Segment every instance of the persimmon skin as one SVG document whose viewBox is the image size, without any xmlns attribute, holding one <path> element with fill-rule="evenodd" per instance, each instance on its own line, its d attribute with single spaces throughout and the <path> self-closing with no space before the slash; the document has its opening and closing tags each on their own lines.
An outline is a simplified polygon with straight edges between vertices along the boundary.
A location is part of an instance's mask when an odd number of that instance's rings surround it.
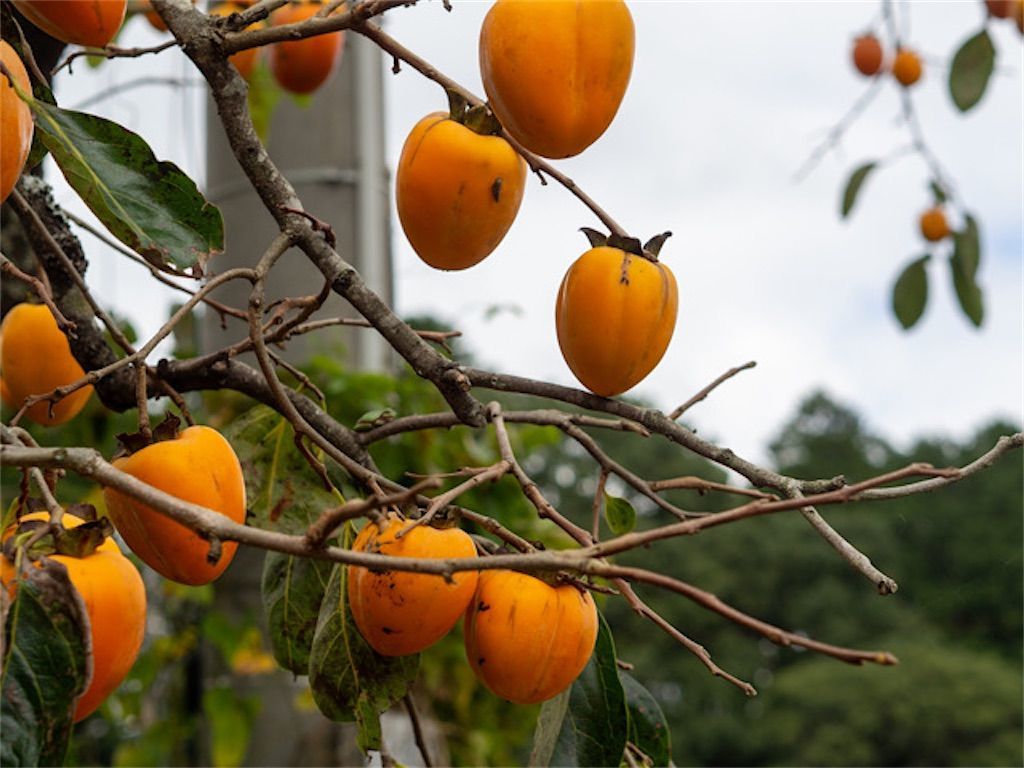
<svg viewBox="0 0 1024 768">
<path fill-rule="evenodd" d="M 244 479 L 239 461 L 229 442 L 216 429 L 198 425 L 185 429 L 174 439 L 154 443 L 129 456 L 112 461 L 114 467 L 177 498 L 217 511 L 240 525 L 245 522 L 246 502 Z M 237 548 L 237 542 L 222 541 L 220 560 L 212 565 L 206 560 L 210 545 L 196 533 L 129 496 L 107 486 L 104 495 L 109 516 L 131 550 L 148 565 L 166 578 L 186 585 L 203 585 L 211 582 L 221 575 L 233 558 Z"/>
<path fill-rule="evenodd" d="M 673 335 L 678 307 L 678 290 L 674 276 L 666 265 L 607 246 L 601 246 L 588 250 L 569 268 L 560 286 L 556 303 L 556 326 L 559 345 L 565 360 L 579 381 L 595 394 L 609 397 L 626 392 L 646 377 L 661 360 Z"/>
<path fill-rule="evenodd" d="M 56 554 L 49 556 L 66 567 L 71 583 L 82 598 L 89 620 L 93 658 L 93 676 L 87 688 L 76 702 L 73 718 L 76 723 L 91 715 L 109 695 L 121 684 L 136 661 L 144 636 L 146 617 L 146 597 L 144 584 L 136 567 L 121 552 L 116 542 L 109 537 L 91 554 L 83 558 Z M 0 581 L 11 596 L 15 598 L 17 582 L 14 565 L 0 556 Z M 77 527 L 85 521 L 65 512 L 62 524 L 68 529 Z M 22 516 L 21 520 L 48 520 L 49 514 L 44 511 Z M 5 539 L 12 533 L 12 529 L 5 533 Z"/>
<path fill-rule="evenodd" d="M 115 37 L 125 18 L 127 5 L 126 0 L 12 0 L 18 10 L 37 27 L 51 36 L 66 43 L 95 47 L 104 47 Z"/>
<path fill-rule="evenodd" d="M 477 264 L 494 251 L 510 228 L 518 212 L 525 189 L 527 165 L 506 140 L 498 136 L 482 135 L 448 117 L 447 113 L 437 112 L 426 116 L 414 126 L 403 146 L 396 175 L 396 202 L 401 225 L 414 250 L 430 266 L 444 270 L 462 270 Z"/>
<path fill-rule="evenodd" d="M 0 74 L 0 203 L 5 201 L 21 176 L 31 148 L 34 130 L 34 124 L 29 106 L 21 100 L 7 78 Z M 5 41 L 0 41 L 0 59 L 22 91 L 31 94 L 31 84 L 25 66 L 13 48 Z"/>
<path fill-rule="evenodd" d="M 342 56 L 344 43 L 344 30 L 299 40 L 276 43 L 270 47 L 270 69 L 277 83 L 285 90 L 294 94 L 308 94 L 317 90 L 328 80 Z M 322 5 L 319 1 L 285 5 L 273 12 L 270 17 L 270 26 L 281 26 L 305 21 L 317 13 Z"/>
<path fill-rule="evenodd" d="M 863 75 L 870 77 L 876 75 L 882 70 L 884 56 L 882 47 L 876 36 L 870 34 L 859 37 L 855 40 L 852 57 L 855 68 Z"/>
<path fill-rule="evenodd" d="M 383 656 L 402 656 L 419 652 L 434 644 L 449 632 L 466 610 L 477 588 L 478 574 L 474 571 L 463 571 L 452 574 L 452 583 L 447 582 L 439 575 L 394 571 L 374 572 L 362 567 L 349 566 L 347 588 L 350 609 L 359 631 L 374 650 Z M 403 557 L 428 558 L 476 557 L 476 548 L 469 535 L 457 528 L 440 530 L 427 525 L 416 526 L 400 538 L 395 536 L 408 523 L 395 515 L 389 514 L 381 526 L 372 521 L 362 529 L 352 545 L 353 551 L 370 552 Z"/>
<path fill-rule="evenodd" d="M 512 571 L 493 570 L 481 572 L 476 592 L 464 621 L 464 638 L 467 658 L 476 676 L 496 695 L 518 704 L 532 704 L 550 699 L 570 685 L 583 670 L 593 653 L 598 627 L 596 608 L 590 594 L 570 585 L 554 587 L 532 576 Z"/>
<path fill-rule="evenodd" d="M 530 151 L 548 158 L 565 158 L 577 155 L 598 139 L 610 125 L 623 98 L 631 76 L 636 36 L 631 15 L 623 0 L 496 0 L 483 21 L 479 43 L 480 69 L 489 104 L 508 133 Z"/>
<path fill-rule="evenodd" d="M 55 318 L 46 306 L 23 303 L 12 308 L 4 318 L 0 331 L 3 341 L 0 347 L 0 369 L 3 375 L 3 385 L 0 394 L 10 407 L 18 410 L 27 396 L 47 393 L 82 378 L 85 372 L 72 354 L 68 340 L 58 326 Z M 52 414 L 49 400 L 34 404 L 25 413 L 26 418 L 46 427 L 66 423 L 82 410 L 92 393 L 92 386 L 86 385 L 52 405 Z"/>
<path fill-rule="evenodd" d="M 909 87 L 917 82 L 921 78 L 923 71 L 922 61 L 916 52 L 906 49 L 899 49 L 896 54 L 892 66 L 892 72 L 895 79 L 904 87 Z"/>
<path fill-rule="evenodd" d="M 922 235 L 928 242 L 937 242 L 944 239 L 950 235 L 950 230 L 947 218 L 942 208 L 937 206 L 924 211 L 921 215 L 919 221 L 919 227 Z"/>
</svg>

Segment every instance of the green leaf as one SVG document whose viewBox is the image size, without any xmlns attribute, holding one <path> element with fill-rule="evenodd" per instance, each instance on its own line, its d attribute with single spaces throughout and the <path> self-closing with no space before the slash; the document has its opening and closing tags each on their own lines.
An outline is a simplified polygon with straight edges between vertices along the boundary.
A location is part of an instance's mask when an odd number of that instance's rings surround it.
<svg viewBox="0 0 1024 768">
<path fill-rule="evenodd" d="M 929 186 L 933 196 L 933 199 L 936 205 L 941 205 L 947 202 L 948 197 L 946 192 L 942 185 L 934 179 L 929 181 Z"/>
<path fill-rule="evenodd" d="M 141 137 L 111 121 L 84 113 L 67 110 L 35 99 L 30 105 L 35 115 L 36 130 L 67 180 L 91 210 L 117 239 L 140 254 L 155 267 L 173 274 L 201 275 L 209 258 L 223 249 L 223 223 L 220 211 L 200 194 L 194 182 L 172 163 L 157 160 L 149 146 Z"/>
<path fill-rule="evenodd" d="M 268 406 L 258 405 L 233 420 L 224 433 L 234 448 L 243 468 L 250 516 L 249 524 L 292 534 L 300 534 L 327 509 L 337 506 L 342 500 L 339 495 L 325 489 L 322 480 L 295 446 L 293 429 L 282 416 Z"/>
<path fill-rule="evenodd" d="M 28 765 L 59 765 L 63 763 L 71 731 L 74 702 L 87 686 L 92 674 L 89 624 L 84 604 L 69 580 L 64 566 L 52 559 L 41 559 L 38 567 L 30 566 L 17 583 L 17 596 L 10 605 L 4 620 L 5 646 L 0 697 L 0 764 L 7 766 Z"/>
<path fill-rule="evenodd" d="M 859 193 L 867 177 L 877 164 L 874 160 L 860 166 L 851 173 L 843 193 L 841 205 L 841 217 L 846 218 L 852 210 L 857 199 Z"/>
<path fill-rule="evenodd" d="M 274 656 L 280 665 L 298 675 L 308 674 L 310 654 L 319 614 L 330 576 L 332 565 L 327 561 L 296 557 L 276 552 L 268 552 L 265 558 L 262 579 L 262 596 L 268 627 L 268 633 Z"/>
<path fill-rule="evenodd" d="M 335 721 L 357 721 L 359 725 L 359 744 L 365 750 L 380 748 L 379 714 L 404 695 L 417 674 L 419 656 L 384 657 L 376 653 L 360 635 L 349 610 L 346 594 L 347 568 L 336 564 L 332 571 L 313 640 L 310 659 L 309 680 L 315 702 L 324 715 Z"/>
<path fill-rule="evenodd" d="M 587 666 L 571 687 L 569 704 L 550 764 L 562 766 L 620 766 L 628 735 L 628 716 L 624 691 L 619 679 L 613 638 L 604 617 L 599 614 L 599 629 L 594 652 Z"/>
<path fill-rule="evenodd" d="M 963 273 L 974 280 L 980 263 L 981 252 L 980 247 L 980 236 L 977 222 L 971 214 L 967 213 L 964 217 L 964 225 L 963 229 L 954 233 L 954 257 Z"/>
<path fill-rule="evenodd" d="M 962 310 L 975 327 L 981 327 L 984 317 L 983 295 L 975 280 L 974 276 L 967 271 L 962 263 L 958 259 L 955 251 L 950 260 L 950 267 L 955 291 Z"/>
<path fill-rule="evenodd" d="M 391 421 L 395 418 L 396 414 L 395 410 L 391 408 L 383 408 L 369 411 L 360 416 L 354 426 L 354 431 L 368 431 Z"/>
<path fill-rule="evenodd" d="M 253 721 L 259 709 L 259 701 L 253 697 L 246 698 L 240 696 L 229 687 L 217 686 L 203 691 L 203 710 L 207 729 L 209 733 L 212 764 L 218 768 L 232 768 L 243 765 L 249 745 Z"/>
<path fill-rule="evenodd" d="M 568 708 L 571 691 L 571 685 L 554 697 L 544 702 L 541 708 L 534 733 L 534 740 L 528 764 L 532 768 L 536 767 L 543 768 L 550 765 Z"/>
<path fill-rule="evenodd" d="M 995 49 L 987 30 L 985 28 L 964 42 L 954 56 L 949 74 L 949 89 L 952 100 L 957 108 L 963 112 L 972 108 L 982 99 L 993 71 L 995 62 Z"/>
<path fill-rule="evenodd" d="M 636 514 L 635 510 L 628 500 L 605 493 L 604 497 L 605 505 L 605 519 L 613 534 L 617 536 L 628 533 L 634 529 L 636 524 Z"/>
<path fill-rule="evenodd" d="M 659 705 L 651 693 L 628 672 L 620 671 L 619 676 L 624 689 L 629 716 L 629 741 L 649 757 L 655 766 L 668 766 L 671 761 L 671 735 L 667 720 Z"/>
<path fill-rule="evenodd" d="M 931 257 L 928 253 L 907 265 L 895 283 L 893 291 L 892 306 L 894 314 L 904 329 L 909 329 L 919 320 L 926 306 L 928 292 L 926 264 Z"/>
</svg>

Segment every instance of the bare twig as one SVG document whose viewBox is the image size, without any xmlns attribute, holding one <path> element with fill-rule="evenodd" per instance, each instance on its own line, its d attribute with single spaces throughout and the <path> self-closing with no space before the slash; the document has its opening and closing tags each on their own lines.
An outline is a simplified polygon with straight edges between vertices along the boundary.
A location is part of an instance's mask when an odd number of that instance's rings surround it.
<svg viewBox="0 0 1024 768">
<path fill-rule="evenodd" d="M 412 696 L 409 692 L 402 699 L 409 717 L 413 730 L 415 742 L 421 754 L 426 768 L 432 768 L 433 764 L 431 760 L 423 731 L 421 722 Z"/>
<path fill-rule="evenodd" d="M 675 421 L 685 412 L 694 405 L 702 401 L 716 388 L 724 382 L 741 372 L 752 368 L 756 366 L 756 361 L 750 361 L 742 365 L 730 369 L 721 375 L 685 402 L 672 411 L 668 416 L 670 420 Z"/>
</svg>

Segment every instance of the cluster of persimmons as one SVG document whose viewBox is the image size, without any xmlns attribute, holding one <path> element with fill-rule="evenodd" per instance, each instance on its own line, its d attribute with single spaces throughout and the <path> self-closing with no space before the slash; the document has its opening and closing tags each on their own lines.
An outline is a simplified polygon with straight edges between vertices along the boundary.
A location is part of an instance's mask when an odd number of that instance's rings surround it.
<svg viewBox="0 0 1024 768">
<path fill-rule="evenodd" d="M 530 157 L 565 158 L 581 153 L 604 133 L 617 111 L 631 75 L 634 49 L 634 23 L 623 0 L 562 0 L 545 4 L 541 20 L 532 5 L 496 0 L 485 19 L 479 41 L 480 64 L 489 104 L 472 107 L 455 97 L 449 112 L 426 115 L 412 130 L 401 153 L 395 184 L 401 225 L 416 252 L 427 264 L 446 271 L 472 267 L 494 251 L 518 215 Z M 575 586 L 511 571 L 461 571 L 450 576 L 349 567 L 346 583 L 352 617 L 365 639 L 382 656 L 414 654 L 437 642 L 463 617 L 467 659 L 479 678 L 496 694 L 522 704 L 548 699 L 569 686 L 590 660 L 597 632 L 597 613 L 590 593 Z M 643 245 L 619 232 L 607 237 L 592 231 L 590 248 L 567 271 L 557 297 L 556 330 L 562 353 L 577 378 L 597 395 L 614 396 L 634 387 L 658 364 L 671 340 L 677 313 L 677 287 L 671 271 L 656 258 L 664 236 Z M 145 620 L 145 593 L 138 572 L 109 537 L 82 549 L 57 536 L 47 554 L 63 562 L 88 608 L 95 656 L 92 683 L 76 705 L 75 720 L 87 716 L 124 679 L 140 648 Z M 245 523 L 246 497 L 242 468 L 228 440 L 209 426 L 169 427 L 142 441 L 128 441 L 112 465 L 158 490 Z M 66 335 L 48 306 L 25 303 L 10 310 L 0 329 L 0 390 L 7 405 L 20 410 L 28 399 L 82 380 L 86 373 L 72 355 Z M 238 544 L 225 541 L 214 564 L 207 560 L 210 546 L 200 535 L 132 497 L 107 487 L 104 496 L 109 519 L 133 553 L 165 578 L 192 586 L 214 581 L 231 562 Z M 390 512 L 375 516 L 356 537 L 353 550 L 419 558 L 473 557 L 477 551 L 472 538 L 455 526 L 425 525 Z M 71 44 L 100 47 L 112 41 L 124 19 L 125 0 L 50 2 L 43 0 L 14 0 L 22 15 L 51 35 Z M 32 143 L 31 83 L 18 54 L 4 41 L 0 51 L 14 84 L 2 77 L 2 195 L 5 200 L 22 172 Z M 342 31 L 271 45 L 269 67 L 283 88 L 298 93 L 311 93 L 328 78 L 342 52 Z M 69 421 L 84 407 L 92 388 L 83 385 L 55 402 L 44 398 L 24 410 L 23 417 L 47 427 Z M 320 2 L 293 2 L 271 13 L 269 24 L 295 24 L 323 10 Z M 46 523 L 49 514 L 35 512 L 5 533 L 7 554 Z M 259 48 L 236 53 L 230 60 L 243 76 L 250 76 Z M 64 515 L 66 534 L 101 523 Z M 3 582 L 13 593 L 18 568 L 3 557 Z M 209 11 L 222 16 L 240 11 L 243 5 L 221 2 Z M 162 18 L 152 11 L 146 15 L 157 29 L 165 29 Z"/>
</svg>

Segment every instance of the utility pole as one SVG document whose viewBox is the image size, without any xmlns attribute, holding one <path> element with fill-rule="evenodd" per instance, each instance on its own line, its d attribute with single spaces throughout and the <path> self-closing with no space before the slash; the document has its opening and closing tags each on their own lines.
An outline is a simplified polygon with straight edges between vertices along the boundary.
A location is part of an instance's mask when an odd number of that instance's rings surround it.
<svg viewBox="0 0 1024 768">
<path fill-rule="evenodd" d="M 276 165 L 293 184 L 307 211 L 334 226 L 339 254 L 355 266 L 369 286 L 390 303 L 392 299 L 389 218 L 390 181 L 384 155 L 383 56 L 375 45 L 349 32 L 340 66 L 329 82 L 313 95 L 310 105 L 301 107 L 286 95 L 277 103 L 270 125 L 268 150 Z M 261 710 L 252 728 L 244 765 L 269 766 L 359 764 L 362 760 L 349 730 L 327 720 L 317 711 L 299 711 L 294 702 L 305 686 L 288 672 L 278 671 L 232 682 L 237 694 L 257 698 Z M 225 221 L 226 251 L 210 265 L 219 271 L 254 265 L 278 229 L 239 169 L 211 103 L 207 118 L 207 197 L 221 209 Z M 291 340 L 285 355 L 291 363 L 301 364 L 318 350 L 338 354 L 343 345 L 347 365 L 364 370 L 385 370 L 389 364 L 389 348 L 375 330 L 339 327 Z M 242 547 L 224 575 L 215 584 L 214 610 L 236 621 L 262 620 L 263 612 L 260 589 L 264 552 Z M 319 293 L 324 277 L 297 251 L 285 254 L 267 286 L 267 300 Z M 222 330 L 217 313 L 206 313 L 200 339 L 204 350 L 215 350 L 238 340 L 247 333 L 241 323 L 231 322 Z M 247 306 L 249 286 L 237 281 L 216 294 L 219 299 L 237 307 Z M 357 316 L 344 300 L 334 294 L 314 317 Z M 207 653 L 203 659 L 209 674 L 213 654 Z"/>
</svg>

